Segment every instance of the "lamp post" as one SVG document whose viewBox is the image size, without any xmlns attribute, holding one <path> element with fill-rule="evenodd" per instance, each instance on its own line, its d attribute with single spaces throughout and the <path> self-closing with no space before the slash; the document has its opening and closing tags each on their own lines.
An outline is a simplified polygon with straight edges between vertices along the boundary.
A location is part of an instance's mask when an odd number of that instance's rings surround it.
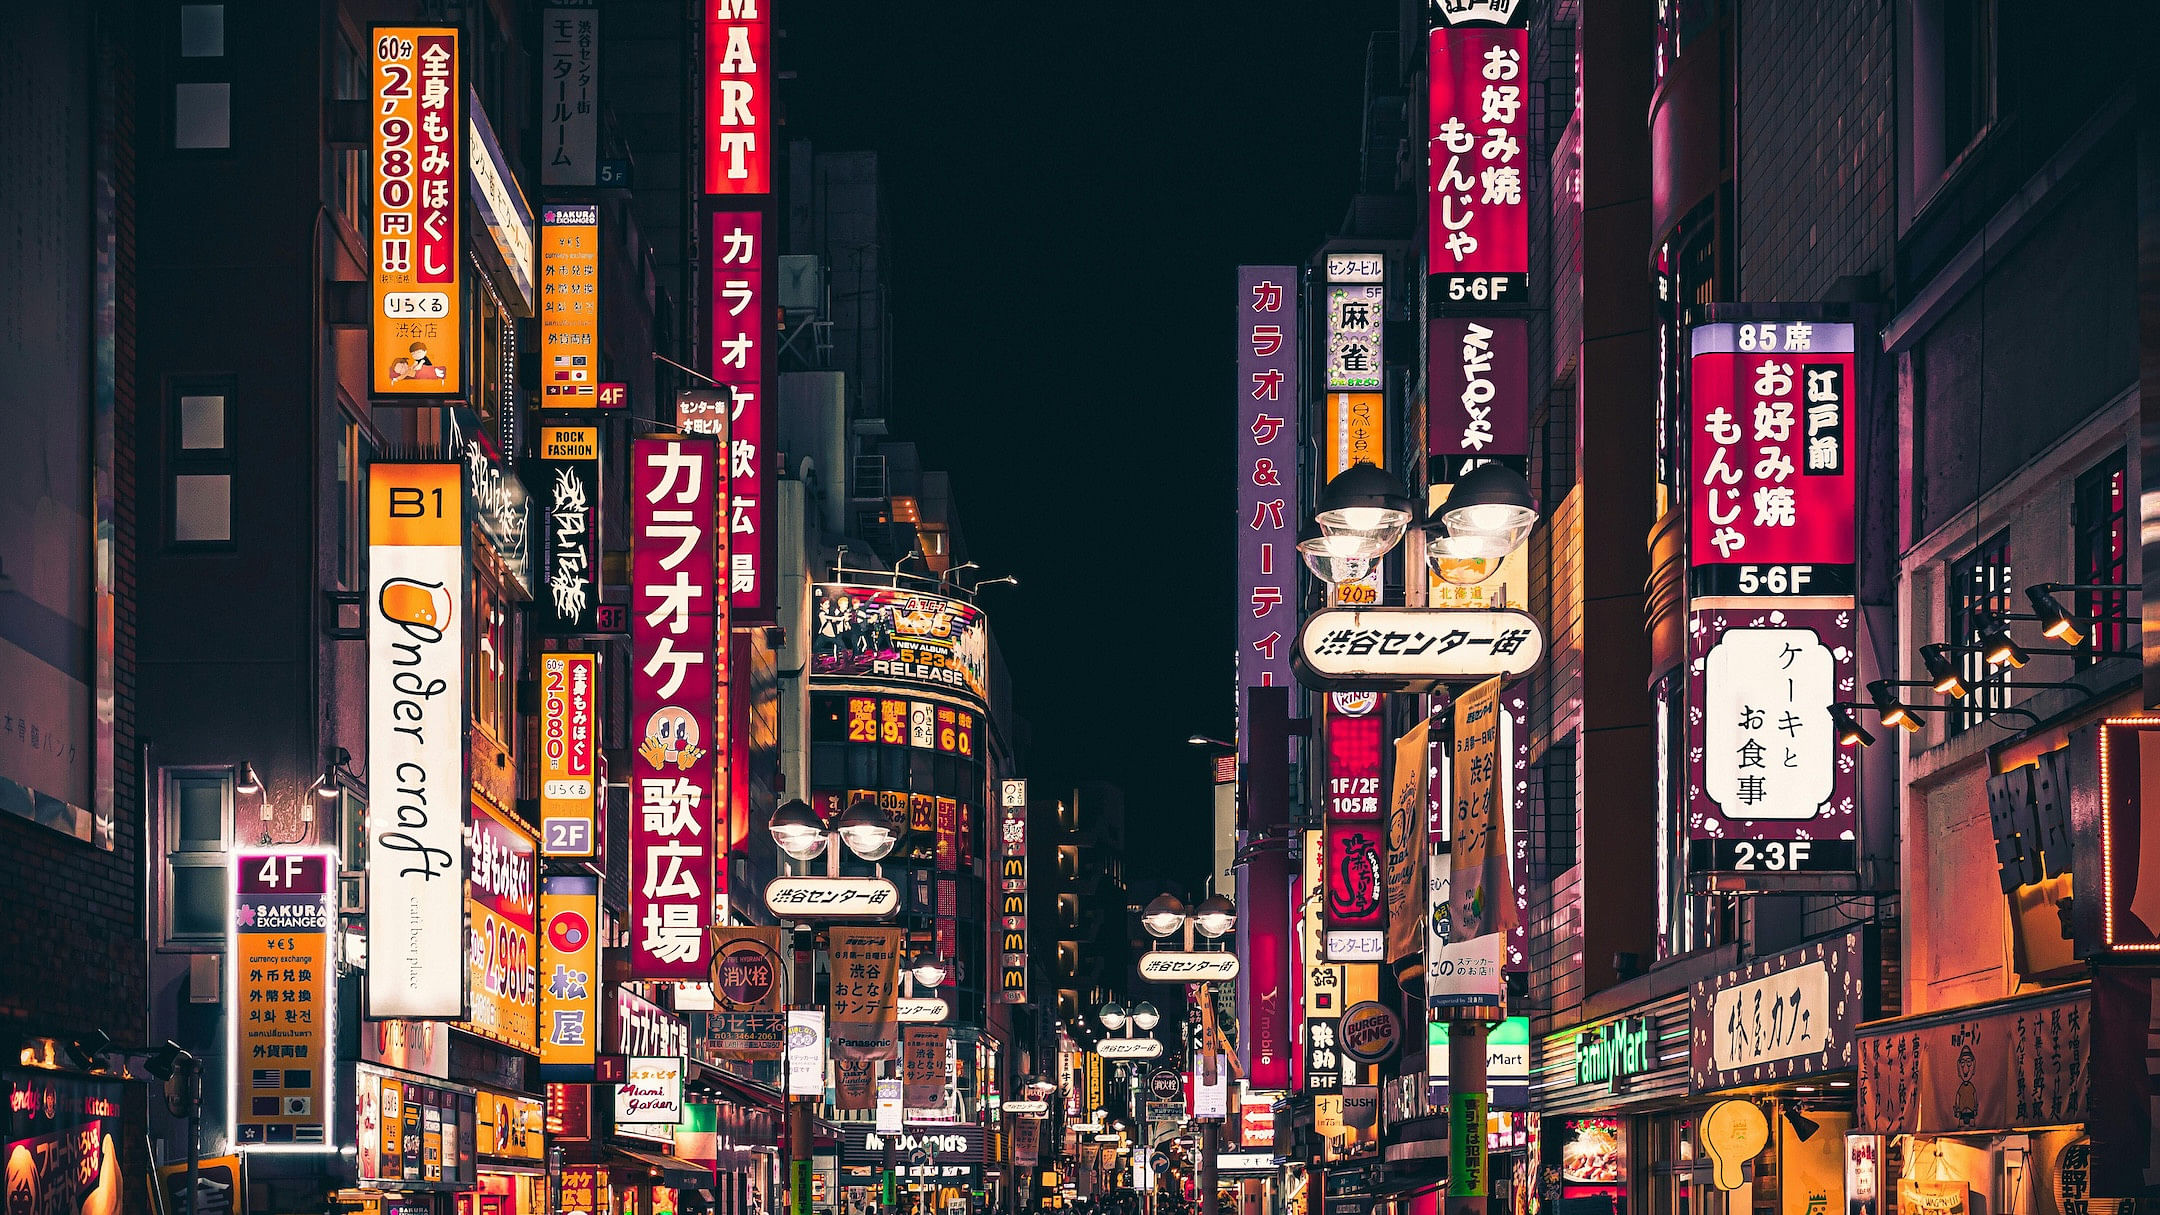
<svg viewBox="0 0 2160 1215">
<path fill-rule="evenodd" d="M 787 856 L 806 865 L 823 854 L 828 878 L 839 877 L 839 843 L 864 861 L 875 862 L 888 855 L 899 836 L 889 818 L 871 799 L 859 799 L 847 808 L 829 830 L 812 808 L 799 799 L 793 799 L 776 809 L 770 828 L 774 841 Z M 792 1215 L 810 1215 L 814 1106 L 823 1095 L 789 1093 L 787 1098 L 789 1173 L 789 1209 Z M 789 1004 L 790 1011 L 814 1009 L 814 954 L 817 930 L 813 922 L 799 920 L 792 926 L 793 972 Z"/>
<path fill-rule="evenodd" d="M 1214 893 L 1189 910 L 1179 897 L 1166 892 L 1148 903 L 1141 916 L 1143 930 L 1160 941 L 1182 934 L 1187 952 L 1192 950 L 1194 933 L 1217 942 L 1235 930 L 1236 910 L 1231 898 Z M 1219 1215 L 1219 1201 L 1216 1189 L 1216 1171 L 1222 1116 L 1200 1116 L 1196 1182 L 1202 1215 Z M 1213 1002 L 1207 995 L 1208 984 L 1200 983 L 1203 1034 L 1201 1056 L 1194 1075 L 1195 1108 L 1203 1084 L 1212 1087 L 1219 1067 L 1225 1065 L 1214 1020 Z M 1370 525 L 1374 520 L 1364 516 L 1351 516 L 1351 522 Z"/>
</svg>

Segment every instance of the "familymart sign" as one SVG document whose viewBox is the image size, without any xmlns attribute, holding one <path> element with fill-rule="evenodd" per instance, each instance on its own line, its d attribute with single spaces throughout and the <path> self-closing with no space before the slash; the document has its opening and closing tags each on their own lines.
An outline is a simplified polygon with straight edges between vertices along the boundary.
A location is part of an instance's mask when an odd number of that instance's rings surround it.
<svg viewBox="0 0 2160 1215">
<path fill-rule="evenodd" d="M 1575 1081 L 1579 1084 L 1606 1084 L 1610 1092 L 1618 1093 L 1622 1079 L 1652 1071 L 1654 1064 L 1651 1047 L 1651 1021 L 1646 1016 L 1618 1020 L 1577 1033 L 1574 1045 Z"/>
</svg>

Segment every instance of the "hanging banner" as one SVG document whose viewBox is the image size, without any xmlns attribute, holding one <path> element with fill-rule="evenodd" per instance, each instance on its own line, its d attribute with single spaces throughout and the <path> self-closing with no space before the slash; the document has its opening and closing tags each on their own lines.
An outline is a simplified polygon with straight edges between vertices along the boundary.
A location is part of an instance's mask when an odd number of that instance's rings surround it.
<svg viewBox="0 0 2160 1215">
<path fill-rule="evenodd" d="M 908 1025 L 905 1029 L 903 1071 L 905 1107 L 909 1109 L 935 1108 L 941 1105 L 946 1074 L 946 1054 L 947 1030 L 942 1026 Z"/>
<path fill-rule="evenodd" d="M 789 1097 L 823 1097 L 826 1026 L 826 1017 L 824 1009 L 790 1009 L 785 1014 L 787 1021 L 786 1048 L 786 1090 Z"/>
<path fill-rule="evenodd" d="M 708 1015 L 708 1040 L 717 1052 L 727 1057 L 772 1059 L 781 1057 L 785 1035 L 784 1009 L 788 979 L 788 929 L 777 927 L 726 927 L 713 929 L 711 983 L 716 1010 Z"/>
<path fill-rule="evenodd" d="M 1433 310 L 1529 305 L 1529 158 L 1535 145 L 1529 130 L 1528 30 L 1520 28 L 1433 28 L 1428 39 L 1428 233 Z"/>
<path fill-rule="evenodd" d="M 769 16 L 757 0 L 704 0 L 704 144 L 703 189 L 707 195 L 765 194 L 771 190 L 772 79 L 768 57 L 770 33 Z"/>
<path fill-rule="evenodd" d="M 1496 792 L 1499 775 L 1499 695 L 1501 680 L 1493 677 L 1477 685 L 1458 698 L 1453 707 L 1453 757 L 1451 786 L 1455 798 L 1450 830 L 1451 938 L 1466 941 L 1498 930 L 1503 920 L 1497 901 L 1504 895 L 1495 872 L 1501 860 Z"/>
<path fill-rule="evenodd" d="M 536 1048 L 537 1003 L 536 962 L 536 840 L 524 825 L 477 796 L 473 800 L 466 842 L 470 875 L 465 911 L 471 942 L 467 957 L 471 1012 L 461 1029 L 528 1053 Z"/>
<path fill-rule="evenodd" d="M 539 899 L 540 926 L 539 1053 L 543 1074 L 556 1067 L 590 1069 L 595 1062 L 601 1025 L 599 919 L 599 878 L 593 874 L 543 876 Z"/>
<path fill-rule="evenodd" d="M 897 1007 L 899 960 L 907 930 L 835 925 L 828 930 L 829 973 L 832 1053 L 838 1058 L 886 1059 L 899 1057 L 900 1043 Z"/>
<path fill-rule="evenodd" d="M 877 1060 L 868 1058 L 853 1058 L 838 1053 L 836 1040 L 836 1052 L 833 1061 L 835 1102 L 835 1109 L 853 1111 L 868 1111 L 874 1109 Z"/>
<path fill-rule="evenodd" d="M 1830 705 L 1855 698 L 1855 624 L 1851 609 L 1784 607 L 1768 601 L 1691 611 L 1689 628 L 1688 713 L 1689 795 L 1689 867 L 1692 872 L 1787 877 L 1792 874 L 1851 872 L 1856 865 L 1856 765 L 1837 743 Z"/>
<path fill-rule="evenodd" d="M 596 408 L 600 371 L 600 211 L 596 204 L 578 204 L 543 207 L 540 246 L 541 408 Z"/>
<path fill-rule="evenodd" d="M 591 858 L 599 855 L 598 778 L 596 767 L 597 726 L 594 718 L 596 661 L 594 654 L 543 651 L 540 663 L 540 747 L 541 751 L 540 814 L 542 855 L 552 858 Z"/>
<path fill-rule="evenodd" d="M 631 975 L 635 978 L 701 981 L 708 978 L 707 931 L 715 896 L 716 721 L 719 710 L 716 669 L 722 659 L 714 613 L 714 480 L 719 468 L 713 442 L 701 435 L 639 439 L 632 451 L 631 735 L 633 739 L 630 862 Z"/>
<path fill-rule="evenodd" d="M 227 974 L 235 1053 L 227 1068 L 227 1142 L 248 1146 L 304 1146 L 328 1151 L 334 1097 L 335 963 L 331 935 L 336 923 L 334 901 L 335 853 L 326 849 L 235 852 L 232 863 L 234 921 L 228 944 Z M 10 1191 L 17 1189 L 10 1160 Z"/>
<path fill-rule="evenodd" d="M 1298 311 L 1300 272 L 1291 266 L 1240 266 L 1237 281 L 1238 503 L 1236 672 L 1238 687 L 1290 687 L 1289 645 L 1296 632 L 1297 502 L 1293 492 L 1298 464 L 1299 364 Z M 1246 696 L 1237 695 L 1239 757 L 1244 754 Z"/>
<path fill-rule="evenodd" d="M 1397 740 L 1388 819 L 1388 841 L 1386 873 L 1387 921 L 1387 961 L 1394 963 L 1421 957 L 1425 938 L 1427 879 L 1427 826 L 1430 818 L 1426 784 L 1430 723 L 1421 721 Z"/>
<path fill-rule="evenodd" d="M 541 184 L 547 187 L 593 188 L 598 182 L 599 79 L 599 10 L 594 7 L 548 6 L 542 10 L 539 114 L 541 119 Z"/>
<path fill-rule="evenodd" d="M 455 397 L 464 391 L 462 270 L 466 263 L 460 228 L 460 188 L 467 162 L 458 32 L 455 28 L 377 26 L 372 30 L 371 179 L 374 183 L 372 243 L 371 386 L 375 397 Z"/>
<path fill-rule="evenodd" d="M 541 484 L 542 511 L 538 576 L 544 584 L 536 598 L 536 628 L 545 636 L 575 636 L 596 633 L 600 582 L 600 433 L 597 427 L 550 427 L 541 428 Z"/>
<path fill-rule="evenodd" d="M 461 1020 L 466 1014 L 464 951 L 465 822 L 468 718 L 465 707 L 466 520 L 461 464 L 377 464 L 369 467 L 368 752 L 373 770 L 398 775 L 376 798 L 369 815 L 367 1016 Z"/>
</svg>

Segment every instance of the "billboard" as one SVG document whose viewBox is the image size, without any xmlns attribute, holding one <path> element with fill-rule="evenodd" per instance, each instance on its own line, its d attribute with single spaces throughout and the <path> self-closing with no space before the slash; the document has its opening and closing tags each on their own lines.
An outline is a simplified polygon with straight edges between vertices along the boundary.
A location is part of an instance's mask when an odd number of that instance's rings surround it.
<svg viewBox="0 0 2160 1215">
<path fill-rule="evenodd" d="M 330 935 L 336 926 L 334 898 L 335 854 L 327 849 L 236 851 L 232 860 L 234 920 L 228 942 L 229 1025 L 231 1029 L 227 1142 L 253 1149 L 282 1148 L 299 1151 L 335 1151 L 328 1134 L 333 1122 L 336 963 Z"/>
<path fill-rule="evenodd" d="M 1433 310 L 1528 304 L 1530 167 L 1528 30 L 1517 28 L 1435 28 L 1428 37 L 1428 233 Z"/>
<path fill-rule="evenodd" d="M 464 641 L 467 597 L 466 518 L 461 465 L 447 463 L 373 464 L 369 471 L 369 588 L 366 606 L 369 682 L 368 752 L 372 771 L 393 775 L 376 794 L 368 817 L 368 1016 L 460 1020 L 466 1015 L 463 952 L 467 730 Z"/>
<path fill-rule="evenodd" d="M 1301 276 L 1292 266 L 1240 266 L 1238 273 L 1238 503 L 1236 668 L 1238 687 L 1290 686 L 1290 644 L 1296 632 L 1296 573 L 1301 561 L 1296 551 L 1299 385 L 1298 293 Z M 1240 755 L 1245 744 L 1245 695 L 1236 696 Z"/>
<path fill-rule="evenodd" d="M 540 662 L 540 818 L 542 851 L 547 857 L 588 858 L 599 855 L 599 775 L 597 769 L 596 656 L 592 654 L 543 651 Z"/>
<path fill-rule="evenodd" d="M 600 432 L 598 427 L 548 427 L 541 428 L 541 493 L 544 504 L 540 543 L 539 590 L 534 617 L 538 631 L 547 636 L 575 636 L 595 633 L 600 593 Z"/>
<path fill-rule="evenodd" d="M 718 635 L 714 599 L 716 513 L 714 483 L 720 468 L 715 443 L 702 435 L 637 439 L 632 452 L 631 739 L 631 975 L 636 978 L 704 982 L 710 973 L 707 938 L 716 880 L 715 816 L 719 787 L 714 754 L 724 744 L 715 727 L 720 710 L 718 669 L 725 660 L 724 640 Z"/>
<path fill-rule="evenodd" d="M 536 956 L 537 902 L 535 838 L 521 822 L 475 795 L 466 838 L 470 876 L 466 912 L 471 938 L 467 953 L 471 1014 L 462 1027 L 480 1036 L 528 1052 L 535 1049 L 537 1014 Z"/>
<path fill-rule="evenodd" d="M 1385 287 L 1382 281 L 1337 281 L 1333 275 L 1324 285 L 1325 307 L 1324 390 L 1331 392 L 1380 392 L 1384 363 L 1383 334 L 1385 315 Z"/>
<path fill-rule="evenodd" d="M 933 688 L 983 701 L 987 698 L 989 640 L 986 619 L 974 605 L 942 596 L 903 589 L 843 584 L 821 584 L 813 588 L 811 673 L 816 677 L 857 679 Z"/>
<path fill-rule="evenodd" d="M 540 246 L 540 375 L 542 383 L 541 408 L 596 408 L 600 370 L 599 298 L 600 294 L 600 211 L 594 204 L 548 206 L 543 209 Z"/>
<path fill-rule="evenodd" d="M 371 166 L 374 185 L 372 236 L 371 383 L 375 397 L 452 397 L 463 392 L 462 279 L 465 256 L 460 237 L 461 183 L 467 161 L 458 32 L 455 28 L 379 26 L 373 29 Z"/>
<path fill-rule="evenodd" d="M 765 194 L 771 190 L 772 80 L 769 59 L 769 11 L 757 0 L 704 0 L 704 192 L 709 195 Z"/>
<path fill-rule="evenodd" d="M 600 926 L 598 877 L 588 874 L 547 876 L 542 878 L 539 899 L 539 1052 L 542 1069 L 557 1067 L 590 1068 L 595 1062 L 601 1026 Z"/>
</svg>

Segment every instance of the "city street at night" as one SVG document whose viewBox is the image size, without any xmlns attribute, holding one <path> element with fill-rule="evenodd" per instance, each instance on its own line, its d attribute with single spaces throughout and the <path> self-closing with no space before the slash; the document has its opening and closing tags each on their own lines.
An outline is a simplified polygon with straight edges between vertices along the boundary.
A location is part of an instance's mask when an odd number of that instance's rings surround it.
<svg viewBox="0 0 2160 1215">
<path fill-rule="evenodd" d="M 1087 6 L 844 0 L 22 0 L 0 115 L 0 1077 L 5 1215 L 2147 1215 L 2160 1209 L 2160 645 L 2142 590 L 2159 568 L 2160 268 L 2160 1 L 1917 0 L 1121 0 Z"/>
</svg>

